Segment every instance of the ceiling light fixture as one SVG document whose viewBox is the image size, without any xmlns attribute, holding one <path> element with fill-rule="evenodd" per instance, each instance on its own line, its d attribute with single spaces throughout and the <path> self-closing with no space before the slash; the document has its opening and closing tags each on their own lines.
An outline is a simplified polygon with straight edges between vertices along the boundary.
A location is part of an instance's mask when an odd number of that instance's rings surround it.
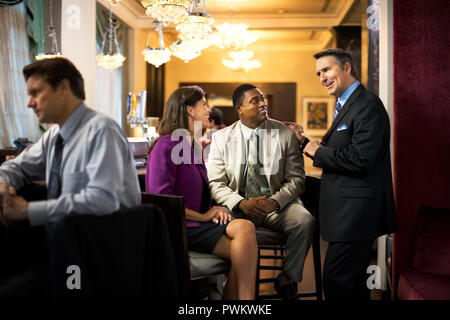
<svg viewBox="0 0 450 320">
<path fill-rule="evenodd" d="M 175 42 L 169 47 L 172 52 L 173 55 L 187 63 L 191 60 L 201 55 L 201 51 L 197 49 L 197 44 L 194 42 L 188 40 L 182 41 L 178 39 L 176 42 Z"/>
<path fill-rule="evenodd" d="M 243 70 L 247 73 L 249 70 L 261 67 L 262 65 L 260 61 L 256 60 L 249 60 L 253 57 L 254 53 L 251 51 L 245 50 L 241 50 L 243 51 L 234 51 L 229 53 L 229 56 L 234 60 L 229 60 L 223 59 L 222 62 L 225 66 L 234 70 L 238 70 L 242 69 Z"/>
<path fill-rule="evenodd" d="M 152 17 L 154 20 L 163 22 L 166 25 L 175 20 L 180 19 L 188 15 L 188 9 L 191 4 L 191 0 L 142 0 L 141 3 L 146 10 L 146 14 Z"/>
<path fill-rule="evenodd" d="M 159 36 L 159 47 L 149 47 L 151 33 L 153 32 L 151 27 L 147 40 L 146 48 L 142 52 L 146 61 L 150 64 L 154 65 L 157 69 L 161 65 L 169 61 L 170 61 L 172 53 L 169 49 L 164 47 L 163 31 L 163 27 L 161 21 L 154 21 L 154 25 L 156 26 L 155 31 L 157 31 Z"/>
<path fill-rule="evenodd" d="M 122 66 L 126 58 L 120 52 L 120 48 L 118 42 L 117 31 L 113 25 L 112 14 L 112 4 L 111 2 L 109 13 L 109 24 L 107 28 L 104 33 L 102 43 L 100 54 L 96 58 L 98 65 L 110 71 L 111 71 Z M 104 49 L 107 37 L 109 40 L 109 49 L 106 55 Z M 116 48 L 116 52 L 114 52 L 113 47 L 113 40 Z"/>
<path fill-rule="evenodd" d="M 46 59 L 52 58 L 63 57 L 59 50 L 58 45 L 57 39 L 56 30 L 53 24 L 53 0 L 50 0 L 50 23 L 45 30 L 46 30 L 48 37 L 52 39 L 52 47 L 50 53 L 41 53 L 39 54 L 35 57 L 37 60 Z M 42 41 L 45 43 L 45 40 Z"/>
<path fill-rule="evenodd" d="M 234 50 L 238 50 L 246 48 L 249 45 L 259 39 L 259 36 L 251 32 L 247 31 L 248 25 L 243 23 L 235 24 L 231 24 L 227 22 L 220 25 L 216 25 L 217 31 L 214 36 L 214 44 L 218 47 L 224 49 L 232 48 Z"/>
<path fill-rule="evenodd" d="M 214 18 L 209 14 L 207 12 L 205 0 L 202 0 L 203 8 L 203 13 L 198 12 L 198 4 L 201 0 L 194 0 L 191 6 L 189 14 L 186 18 L 182 20 L 177 24 L 176 29 L 179 33 L 178 38 L 184 41 L 190 41 L 190 43 L 196 45 L 196 49 L 200 51 L 210 46 L 212 43 L 213 34 L 212 25 L 214 22 Z"/>
</svg>

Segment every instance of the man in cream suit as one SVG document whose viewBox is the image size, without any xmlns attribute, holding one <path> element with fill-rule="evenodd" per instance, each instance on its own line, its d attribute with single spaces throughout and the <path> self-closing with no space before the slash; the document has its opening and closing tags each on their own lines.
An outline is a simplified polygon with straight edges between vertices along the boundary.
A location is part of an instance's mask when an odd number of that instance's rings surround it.
<svg viewBox="0 0 450 320">
<path fill-rule="evenodd" d="M 315 225 L 314 219 L 304 207 L 299 197 L 304 191 L 305 174 L 303 157 L 299 153 L 299 143 L 292 131 L 281 122 L 267 118 L 267 105 L 263 93 L 253 85 L 243 84 L 233 92 L 233 104 L 241 120 L 213 134 L 207 169 L 213 199 L 219 204 L 227 207 L 235 218 L 244 218 L 253 221 L 255 225 L 267 227 L 283 234 L 287 240 L 287 250 L 283 265 L 283 272 L 279 275 L 275 284 L 275 289 L 285 300 L 295 297 L 297 285 L 302 279 L 304 260 L 310 246 Z"/>
</svg>

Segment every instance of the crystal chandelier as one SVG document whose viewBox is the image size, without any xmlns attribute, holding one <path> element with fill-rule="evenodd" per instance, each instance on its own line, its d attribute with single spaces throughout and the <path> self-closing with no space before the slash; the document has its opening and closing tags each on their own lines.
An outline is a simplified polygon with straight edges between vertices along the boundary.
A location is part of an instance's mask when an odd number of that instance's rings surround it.
<svg viewBox="0 0 450 320">
<path fill-rule="evenodd" d="M 51 52 L 49 53 L 42 53 L 38 54 L 35 58 L 38 60 L 51 58 L 64 57 L 59 51 L 58 46 L 57 37 L 55 28 L 53 24 L 53 0 L 50 0 L 50 23 L 46 29 L 46 30 L 48 37 L 52 39 L 52 45 Z"/>
<path fill-rule="evenodd" d="M 250 60 L 253 56 L 254 53 L 251 51 L 244 50 L 240 51 L 234 51 L 229 53 L 229 56 L 234 60 L 229 60 L 223 59 L 222 62 L 225 66 L 234 70 L 238 70 L 241 69 L 247 72 L 252 69 L 258 68 L 262 66 L 262 64 L 257 60 Z"/>
<path fill-rule="evenodd" d="M 189 40 L 181 41 L 179 39 L 175 42 L 169 47 L 172 52 L 173 55 L 187 63 L 191 60 L 201 55 L 201 51 L 198 48 L 195 42 Z"/>
<path fill-rule="evenodd" d="M 146 10 L 146 14 L 150 16 L 155 20 L 164 22 L 165 25 L 175 20 L 180 19 L 187 16 L 189 7 L 192 0 L 141 0 L 141 3 Z"/>
<path fill-rule="evenodd" d="M 213 36 L 212 24 L 214 23 L 214 18 L 207 13 L 206 7 L 205 0 L 202 0 L 203 6 L 203 13 L 198 12 L 198 2 L 201 0 L 194 0 L 191 7 L 189 15 L 184 19 L 177 24 L 176 29 L 179 33 L 178 38 L 184 41 L 191 41 L 191 44 L 195 43 L 197 49 L 200 51 L 208 47 L 212 44 Z"/>
<path fill-rule="evenodd" d="M 112 13 L 111 2 L 109 13 L 109 25 L 104 33 L 101 50 L 99 55 L 97 55 L 96 59 L 98 65 L 110 71 L 115 69 L 121 67 L 126 58 L 120 53 L 120 49 L 119 47 L 116 29 L 114 28 L 112 18 Z M 109 37 L 109 49 L 106 55 L 104 49 L 107 37 Z M 113 39 L 117 50 L 114 54 L 113 49 Z"/>
<path fill-rule="evenodd" d="M 217 32 L 214 36 L 214 44 L 218 47 L 224 49 L 233 48 L 231 49 L 237 50 L 244 49 L 250 44 L 258 40 L 259 36 L 246 30 L 249 26 L 243 23 L 237 24 L 224 23 L 220 25 L 216 25 Z"/>
<path fill-rule="evenodd" d="M 142 52 L 146 61 L 150 64 L 154 65 L 157 69 L 161 65 L 169 61 L 170 61 L 172 53 L 169 49 L 164 47 L 164 42 L 162 28 L 162 23 L 159 21 L 153 21 L 156 26 L 156 30 L 159 35 L 159 47 L 153 48 L 149 48 L 150 38 L 152 30 L 150 30 L 147 40 L 146 48 Z"/>
</svg>

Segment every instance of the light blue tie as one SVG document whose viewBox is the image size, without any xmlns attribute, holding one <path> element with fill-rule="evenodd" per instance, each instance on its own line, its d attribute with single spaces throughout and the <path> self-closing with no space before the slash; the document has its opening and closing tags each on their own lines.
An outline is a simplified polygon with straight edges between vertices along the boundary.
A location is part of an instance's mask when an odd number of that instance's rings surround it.
<svg viewBox="0 0 450 320">
<path fill-rule="evenodd" d="M 336 105 L 336 108 L 334 112 L 334 119 L 336 118 L 339 112 L 342 107 L 342 106 L 339 101 L 338 101 Z"/>
</svg>

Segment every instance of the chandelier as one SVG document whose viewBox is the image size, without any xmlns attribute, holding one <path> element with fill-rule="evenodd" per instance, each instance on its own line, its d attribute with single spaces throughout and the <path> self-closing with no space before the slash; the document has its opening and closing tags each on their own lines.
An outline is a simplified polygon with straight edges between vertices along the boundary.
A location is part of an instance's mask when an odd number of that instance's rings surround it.
<svg viewBox="0 0 450 320">
<path fill-rule="evenodd" d="M 38 60 L 51 58 L 64 57 L 59 51 L 58 46 L 56 31 L 56 30 L 53 24 L 53 0 L 50 0 L 50 23 L 46 29 L 46 30 L 48 37 L 52 39 L 52 45 L 51 52 L 49 53 L 42 53 L 38 54 L 35 58 Z"/>
<path fill-rule="evenodd" d="M 258 40 L 259 36 L 246 30 L 249 26 L 243 23 L 237 24 L 224 23 L 220 25 L 216 25 L 217 32 L 214 36 L 214 44 L 218 47 L 222 49 L 226 49 L 231 48 L 235 50 L 244 49 L 250 44 Z"/>
<path fill-rule="evenodd" d="M 180 41 L 179 39 L 175 42 L 169 47 L 173 55 L 187 63 L 191 60 L 201 55 L 201 51 L 198 48 L 198 47 L 194 41 L 190 40 Z"/>
<path fill-rule="evenodd" d="M 240 51 L 233 51 L 229 53 L 229 56 L 234 60 L 229 60 L 223 59 L 222 62 L 225 66 L 234 70 L 237 70 L 241 69 L 247 72 L 252 69 L 258 68 L 262 66 L 262 64 L 257 60 L 250 60 L 253 56 L 254 53 L 251 51 L 244 50 Z"/>
<path fill-rule="evenodd" d="M 149 46 L 152 29 L 151 28 L 147 40 L 146 48 L 142 52 L 146 61 L 150 64 L 154 65 L 157 69 L 161 65 L 169 61 L 170 61 L 172 53 L 169 49 L 164 47 L 164 42 L 162 28 L 162 23 L 159 21 L 153 21 L 157 28 L 155 29 L 159 35 L 159 47 L 154 48 Z"/>
<path fill-rule="evenodd" d="M 206 7 L 205 0 L 202 0 L 203 6 L 203 13 L 198 12 L 198 2 L 201 0 L 194 0 L 191 7 L 189 14 L 186 18 L 182 20 L 176 25 L 176 29 L 179 33 L 178 38 L 184 41 L 191 41 L 191 45 L 195 43 L 197 50 L 201 51 L 202 50 L 208 47 L 212 44 L 213 36 L 212 24 L 214 23 L 214 18 L 207 13 Z"/>
<path fill-rule="evenodd" d="M 188 9 L 191 4 L 191 0 L 141 0 L 141 3 L 146 10 L 146 14 L 152 17 L 156 21 L 162 21 L 166 25 L 171 22 L 185 17 L 188 15 Z"/>
<path fill-rule="evenodd" d="M 112 17 L 112 13 L 111 2 L 109 13 L 109 25 L 105 31 L 103 37 L 102 45 L 100 53 L 96 58 L 98 65 L 110 71 L 111 71 L 122 66 L 126 58 L 120 53 L 120 49 L 118 43 L 117 32 L 113 25 Z M 107 37 L 109 40 L 109 49 L 106 55 L 104 49 Z M 116 51 L 114 54 L 113 47 L 113 40 L 116 47 Z"/>
</svg>

